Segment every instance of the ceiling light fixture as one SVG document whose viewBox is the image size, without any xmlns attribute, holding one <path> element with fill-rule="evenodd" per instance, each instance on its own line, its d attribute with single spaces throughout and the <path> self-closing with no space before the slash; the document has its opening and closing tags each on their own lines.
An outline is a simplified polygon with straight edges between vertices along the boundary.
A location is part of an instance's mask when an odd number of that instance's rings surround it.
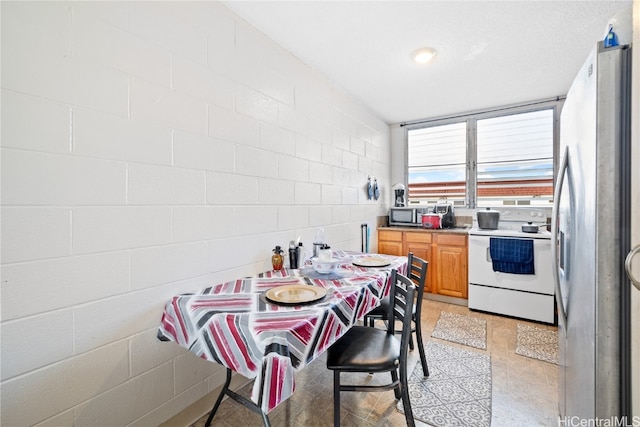
<svg viewBox="0 0 640 427">
<path fill-rule="evenodd" d="M 413 52 L 412 55 L 413 60 L 417 63 L 422 64 L 428 63 L 437 53 L 435 49 L 431 48 L 422 48 Z"/>
</svg>

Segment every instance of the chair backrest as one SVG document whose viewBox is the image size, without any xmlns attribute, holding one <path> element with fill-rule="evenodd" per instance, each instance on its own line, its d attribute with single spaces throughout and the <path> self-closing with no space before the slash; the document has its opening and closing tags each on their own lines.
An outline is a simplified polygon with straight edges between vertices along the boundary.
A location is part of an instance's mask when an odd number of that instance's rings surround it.
<svg viewBox="0 0 640 427">
<path fill-rule="evenodd" d="M 420 316 L 423 296 L 426 285 L 428 262 L 416 256 L 411 251 L 408 255 L 408 259 L 407 276 L 413 281 L 417 288 L 415 306 L 416 304 L 416 320 L 420 321 Z"/>
<path fill-rule="evenodd" d="M 400 321 L 402 325 L 401 338 L 401 363 L 405 363 L 412 326 L 412 315 L 416 290 L 416 286 L 408 277 L 401 274 L 394 269 L 391 274 L 391 283 L 389 311 L 387 319 L 395 319 Z M 390 334 L 395 334 L 395 321 L 389 321 L 387 332 Z"/>
</svg>

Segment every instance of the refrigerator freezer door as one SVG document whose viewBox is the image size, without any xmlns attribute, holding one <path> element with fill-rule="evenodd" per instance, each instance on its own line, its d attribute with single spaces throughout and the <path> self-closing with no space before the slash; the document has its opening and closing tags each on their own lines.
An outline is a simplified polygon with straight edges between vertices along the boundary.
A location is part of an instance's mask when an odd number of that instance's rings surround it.
<svg viewBox="0 0 640 427">
<path fill-rule="evenodd" d="M 557 269 L 567 322 L 560 322 L 559 403 L 562 417 L 589 419 L 608 419 L 624 414 L 623 396 L 628 392 L 621 390 L 621 372 L 627 372 L 622 356 L 625 339 L 620 334 L 622 318 L 621 314 L 623 282 L 621 264 L 626 253 L 622 253 L 622 231 L 629 227 L 621 222 L 621 207 L 625 198 L 621 183 L 628 178 L 621 173 L 623 137 L 629 119 L 625 110 L 624 93 L 629 90 L 624 81 L 626 57 L 629 53 L 627 47 L 605 49 L 600 42 L 583 65 L 567 96 L 561 116 L 561 151 L 567 151 L 567 182 L 570 190 L 561 192 L 555 203 L 556 263 L 564 268 Z"/>
<path fill-rule="evenodd" d="M 567 188 L 561 191 L 556 203 L 558 235 L 562 237 L 561 241 L 556 240 L 556 244 L 562 244 L 561 248 L 556 247 L 558 265 L 556 269 L 560 274 L 561 302 L 566 314 L 565 321 L 559 321 L 559 354 L 560 360 L 559 399 L 561 416 L 578 417 L 584 419 L 593 419 L 595 414 L 595 323 L 596 319 L 595 282 L 595 265 L 596 225 L 594 208 L 596 204 L 596 185 L 594 172 L 596 165 L 595 154 L 597 122 L 596 100 L 597 86 L 597 49 L 594 49 L 580 71 L 567 96 L 561 116 L 561 148 L 566 154 L 567 168 L 570 172 L 573 185 L 569 185 L 567 177 L 564 183 Z"/>
</svg>

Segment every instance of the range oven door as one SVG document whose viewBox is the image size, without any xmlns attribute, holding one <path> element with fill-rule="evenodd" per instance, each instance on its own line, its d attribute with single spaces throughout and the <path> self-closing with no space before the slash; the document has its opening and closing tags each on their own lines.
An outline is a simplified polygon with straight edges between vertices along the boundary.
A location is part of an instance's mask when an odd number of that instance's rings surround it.
<svg viewBox="0 0 640 427">
<path fill-rule="evenodd" d="M 535 274 L 530 275 L 522 274 L 512 274 L 494 271 L 489 250 L 490 236 L 469 234 L 469 287 L 468 304 L 469 308 L 489 312 L 549 323 L 555 323 L 554 295 L 554 285 L 551 267 L 551 244 L 550 239 L 533 238 L 534 245 L 534 266 Z"/>
<path fill-rule="evenodd" d="M 554 295 L 554 284 L 551 266 L 551 247 L 549 239 L 532 239 L 534 243 L 534 266 L 535 274 L 512 274 L 493 271 L 493 266 L 489 251 L 490 236 L 469 235 L 469 282 L 476 284 L 541 294 Z"/>
</svg>

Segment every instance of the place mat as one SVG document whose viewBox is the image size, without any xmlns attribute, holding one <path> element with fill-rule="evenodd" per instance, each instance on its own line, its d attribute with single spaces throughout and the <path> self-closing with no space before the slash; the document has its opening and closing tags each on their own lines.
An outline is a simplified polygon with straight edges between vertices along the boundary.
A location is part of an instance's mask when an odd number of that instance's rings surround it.
<svg viewBox="0 0 640 427">
<path fill-rule="evenodd" d="M 312 279 L 338 280 L 344 278 L 353 276 L 353 272 L 345 269 L 339 268 L 335 269 L 333 272 L 327 273 L 318 273 L 313 267 L 309 267 L 300 270 L 300 276 Z"/>
<path fill-rule="evenodd" d="M 442 311 L 434 330 L 431 335 L 433 337 L 481 349 L 486 349 L 486 320 L 458 314 Z"/>
<path fill-rule="evenodd" d="M 491 422 L 492 385 L 491 378 L 491 357 L 487 355 L 431 341 L 425 343 L 425 350 L 430 376 L 424 379 L 421 363 L 418 361 L 408 381 L 411 406 L 414 418 L 436 427 L 452 427 L 456 426 L 489 427 Z M 403 412 L 401 399 L 397 409 Z"/>
<path fill-rule="evenodd" d="M 539 328 L 534 326 L 519 323 L 517 324 L 516 345 L 515 353 L 521 355 L 551 363 L 558 364 L 558 336 L 557 331 Z"/>
</svg>

